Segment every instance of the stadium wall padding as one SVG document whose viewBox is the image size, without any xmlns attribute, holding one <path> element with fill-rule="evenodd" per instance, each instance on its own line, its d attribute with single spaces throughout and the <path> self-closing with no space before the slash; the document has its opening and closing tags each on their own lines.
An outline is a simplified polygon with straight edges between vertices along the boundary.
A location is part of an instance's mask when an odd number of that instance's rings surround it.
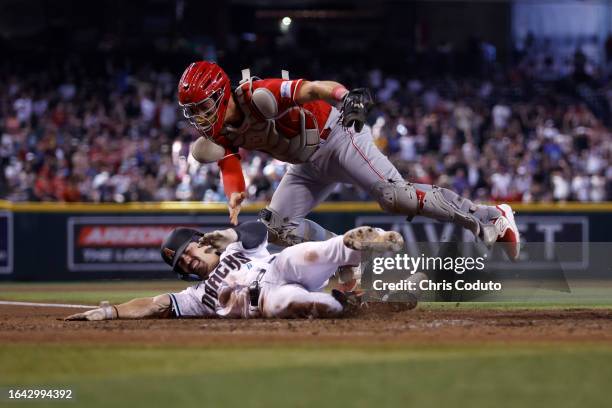
<svg viewBox="0 0 612 408">
<path fill-rule="evenodd" d="M 159 256 L 159 246 L 164 236 L 175 226 L 189 226 L 205 230 L 229 228 L 226 204 L 183 202 L 113 204 L 20 203 L 0 202 L 0 280 L 31 281 L 174 278 Z M 551 205 L 514 205 L 522 238 L 529 242 L 612 242 L 609 230 L 612 225 L 612 203 Z M 469 234 L 449 224 L 433 223 L 419 216 L 410 223 L 401 216 L 387 214 L 381 211 L 375 202 L 322 203 L 309 217 L 332 231 L 341 233 L 358 225 L 370 225 L 401 231 L 405 237 L 423 242 L 432 241 L 469 240 Z M 241 221 L 257 218 L 258 211 L 265 207 L 264 203 L 246 205 L 241 214 Z"/>
</svg>

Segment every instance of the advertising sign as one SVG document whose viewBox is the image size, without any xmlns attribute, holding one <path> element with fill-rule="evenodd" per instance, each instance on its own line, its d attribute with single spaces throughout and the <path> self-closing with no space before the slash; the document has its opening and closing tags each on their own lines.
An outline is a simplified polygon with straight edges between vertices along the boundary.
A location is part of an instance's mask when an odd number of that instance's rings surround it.
<svg viewBox="0 0 612 408">
<path fill-rule="evenodd" d="M 227 216 L 206 216 L 196 217 L 190 216 L 126 217 L 105 216 L 101 217 L 72 217 L 68 219 L 68 270 L 73 271 L 162 271 L 167 270 L 167 266 L 160 257 L 160 247 L 165 237 L 176 227 L 187 227 L 205 231 L 227 228 Z"/>
</svg>

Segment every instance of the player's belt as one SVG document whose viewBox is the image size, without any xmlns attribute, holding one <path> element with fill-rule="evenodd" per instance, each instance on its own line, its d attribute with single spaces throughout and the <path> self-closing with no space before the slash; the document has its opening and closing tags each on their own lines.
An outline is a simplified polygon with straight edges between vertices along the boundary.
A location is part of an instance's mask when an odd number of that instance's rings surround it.
<svg viewBox="0 0 612 408">
<path fill-rule="evenodd" d="M 255 281 L 250 284 L 248 290 L 250 305 L 253 308 L 257 308 L 259 303 L 260 292 L 261 292 L 260 282 L 262 278 L 266 271 L 265 269 L 260 269 Z"/>
<path fill-rule="evenodd" d="M 249 299 L 249 303 L 251 308 L 257 308 L 259 304 L 259 299 L 261 291 L 261 287 L 260 283 L 266 271 L 266 269 L 261 268 L 258 273 L 256 279 L 249 285 L 248 289 Z M 269 263 L 272 263 L 276 257 L 276 255 L 269 260 Z"/>
</svg>

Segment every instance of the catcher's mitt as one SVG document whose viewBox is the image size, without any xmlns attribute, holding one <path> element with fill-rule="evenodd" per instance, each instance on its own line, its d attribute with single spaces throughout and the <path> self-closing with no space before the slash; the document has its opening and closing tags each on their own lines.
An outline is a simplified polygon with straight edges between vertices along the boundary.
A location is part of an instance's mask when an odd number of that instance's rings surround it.
<svg viewBox="0 0 612 408">
<path fill-rule="evenodd" d="M 341 110 L 341 118 L 342 126 L 346 129 L 354 126 L 356 132 L 360 132 L 362 129 L 366 121 L 368 112 L 373 105 L 373 100 L 368 88 L 356 88 L 347 93 L 347 94 L 343 100 L 343 104 Z"/>
</svg>

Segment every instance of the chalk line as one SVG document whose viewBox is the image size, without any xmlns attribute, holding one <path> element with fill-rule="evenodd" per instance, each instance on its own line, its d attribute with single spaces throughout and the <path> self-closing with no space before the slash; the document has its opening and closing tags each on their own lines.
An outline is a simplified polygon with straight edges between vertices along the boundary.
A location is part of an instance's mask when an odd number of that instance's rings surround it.
<svg viewBox="0 0 612 408">
<path fill-rule="evenodd" d="M 96 306 L 87 305 L 69 304 L 45 303 L 24 302 L 12 301 L 0 301 L 0 305 L 19 306 L 47 307 L 70 308 L 83 308 L 92 309 L 98 307 Z"/>
</svg>

